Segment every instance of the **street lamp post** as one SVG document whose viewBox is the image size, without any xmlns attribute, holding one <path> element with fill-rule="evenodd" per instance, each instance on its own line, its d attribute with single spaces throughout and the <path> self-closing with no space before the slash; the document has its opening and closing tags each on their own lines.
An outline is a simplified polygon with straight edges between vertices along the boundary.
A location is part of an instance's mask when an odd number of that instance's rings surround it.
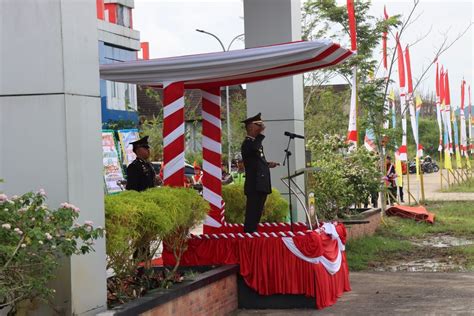
<svg viewBox="0 0 474 316">
<path fill-rule="evenodd" d="M 230 118 L 229 96 L 229 86 L 226 86 L 226 113 L 227 127 L 228 149 L 228 171 L 230 174 L 231 170 L 231 139 Z M 203 33 L 211 36 L 215 38 L 219 43 L 224 52 L 229 51 L 234 41 L 243 36 L 244 36 L 244 34 L 240 34 L 234 37 L 230 42 L 227 48 L 227 50 L 225 47 L 223 43 L 216 35 L 206 31 L 200 29 L 196 29 L 197 32 Z"/>
</svg>

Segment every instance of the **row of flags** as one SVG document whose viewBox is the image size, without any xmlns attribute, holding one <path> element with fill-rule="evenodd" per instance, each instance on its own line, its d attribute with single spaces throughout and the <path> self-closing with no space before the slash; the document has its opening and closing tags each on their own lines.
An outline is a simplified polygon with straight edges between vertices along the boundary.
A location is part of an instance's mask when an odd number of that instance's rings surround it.
<svg viewBox="0 0 474 316">
<path fill-rule="evenodd" d="M 466 157 L 466 163 L 470 168 L 469 151 L 474 155 L 473 123 L 470 87 L 468 85 L 468 116 L 466 117 L 465 108 L 466 83 L 463 79 L 461 86 L 461 101 L 460 106 L 451 106 L 449 79 L 448 71 L 442 67 L 440 71 L 436 60 L 436 109 L 439 132 L 439 152 L 444 151 L 444 165 L 446 169 L 452 169 L 451 154 L 455 157 L 457 168 L 462 167 L 462 157 Z M 409 45 L 403 51 L 398 34 L 396 34 L 396 43 L 399 79 L 399 93 L 401 110 L 402 140 L 395 153 L 396 169 L 401 169 L 401 161 L 408 161 L 407 144 L 407 116 L 409 115 L 413 137 L 417 149 L 416 154 L 417 174 L 419 174 L 419 161 L 423 154 L 423 148 L 419 138 L 419 119 L 422 103 L 421 97 L 415 94 L 412 78 L 410 54 Z M 347 140 L 352 146 L 357 146 L 358 142 L 357 119 L 357 68 L 353 67 L 349 122 Z M 383 127 L 387 129 L 396 127 L 395 93 L 392 89 L 384 106 L 384 118 Z M 347 0 L 349 31 L 351 38 L 351 49 L 357 52 L 356 26 L 353 0 Z M 382 45 L 384 77 L 388 81 L 387 44 L 387 33 L 383 32 Z M 364 146 L 370 151 L 376 151 L 375 136 L 371 129 L 367 129 L 364 139 Z M 384 18 L 388 20 L 389 16 L 384 6 Z M 468 126 L 465 125 L 468 120 Z M 457 125 L 460 120 L 460 126 Z"/>
</svg>

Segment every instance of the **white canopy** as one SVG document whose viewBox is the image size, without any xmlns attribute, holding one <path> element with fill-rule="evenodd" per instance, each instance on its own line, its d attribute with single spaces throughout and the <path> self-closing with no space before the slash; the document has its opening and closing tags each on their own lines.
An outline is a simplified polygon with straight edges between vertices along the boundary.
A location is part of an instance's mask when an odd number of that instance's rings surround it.
<svg viewBox="0 0 474 316">
<path fill-rule="evenodd" d="M 212 86 L 222 86 L 247 83 L 297 74 L 338 64 L 354 54 L 350 51 L 328 40 L 319 40 L 317 41 L 302 41 L 255 48 L 231 51 L 145 60 L 141 60 L 101 65 L 100 74 L 102 79 L 143 85 L 160 86 L 165 82 L 184 82 L 186 88 L 200 88 Z"/>
</svg>

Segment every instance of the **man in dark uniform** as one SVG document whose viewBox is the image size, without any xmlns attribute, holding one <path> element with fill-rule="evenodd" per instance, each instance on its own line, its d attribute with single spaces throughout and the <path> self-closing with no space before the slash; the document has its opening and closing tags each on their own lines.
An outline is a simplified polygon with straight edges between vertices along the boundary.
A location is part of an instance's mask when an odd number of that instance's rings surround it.
<svg viewBox="0 0 474 316">
<path fill-rule="evenodd" d="M 246 210 L 244 226 L 244 231 L 251 233 L 257 231 L 257 226 L 261 218 L 267 195 L 272 192 L 270 173 L 269 168 L 273 168 L 280 164 L 273 162 L 267 162 L 263 150 L 262 142 L 265 137 L 262 133 L 266 129 L 261 117 L 261 113 L 242 121 L 245 124 L 247 135 L 241 147 L 242 157 L 245 169 L 245 175 L 244 192 L 247 198 L 246 205 Z"/>
<path fill-rule="evenodd" d="M 143 191 L 147 189 L 155 186 L 155 172 L 152 165 L 147 160 L 150 156 L 150 148 L 148 142 L 148 135 L 136 141 L 129 143 L 133 145 L 133 150 L 137 157 L 127 168 L 127 182 L 126 189 L 129 190 Z"/>
</svg>

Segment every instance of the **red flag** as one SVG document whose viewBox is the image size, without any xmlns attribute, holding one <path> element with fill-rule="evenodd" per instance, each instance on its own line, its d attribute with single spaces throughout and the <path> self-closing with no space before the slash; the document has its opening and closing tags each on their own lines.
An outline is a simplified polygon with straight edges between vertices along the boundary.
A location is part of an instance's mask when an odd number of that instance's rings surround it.
<svg viewBox="0 0 474 316">
<path fill-rule="evenodd" d="M 413 93 L 412 75 L 411 70 L 410 58 L 409 51 L 409 45 L 406 46 L 405 55 L 405 59 L 407 75 L 408 83 L 408 91 L 409 93 Z"/>
<path fill-rule="evenodd" d="M 347 0 L 347 7 L 348 13 L 349 27 L 351 42 L 351 49 L 354 51 L 358 50 L 357 49 L 357 43 L 356 24 L 353 0 Z"/>
<path fill-rule="evenodd" d="M 441 67 L 439 83 L 440 93 L 440 102 L 442 105 L 445 101 L 445 84 L 444 73 L 443 66 Z"/>
<path fill-rule="evenodd" d="M 398 34 L 397 32 L 396 36 L 397 46 L 398 60 L 398 64 L 399 82 L 400 88 L 404 88 L 405 86 L 405 73 L 404 64 L 403 53 L 400 44 Z"/>
<path fill-rule="evenodd" d="M 437 64 L 436 62 L 436 96 L 439 97 L 440 95 L 439 78 L 438 62 Z"/>
<path fill-rule="evenodd" d="M 388 69 L 387 56 L 387 32 L 383 32 L 383 66 L 386 71 Z M 386 21 L 389 17 L 386 10 L 386 8 L 384 5 L 384 15 Z"/>
<path fill-rule="evenodd" d="M 446 105 L 450 105 L 450 96 L 449 79 L 448 72 L 446 69 L 445 78 L 445 103 Z"/>
</svg>

